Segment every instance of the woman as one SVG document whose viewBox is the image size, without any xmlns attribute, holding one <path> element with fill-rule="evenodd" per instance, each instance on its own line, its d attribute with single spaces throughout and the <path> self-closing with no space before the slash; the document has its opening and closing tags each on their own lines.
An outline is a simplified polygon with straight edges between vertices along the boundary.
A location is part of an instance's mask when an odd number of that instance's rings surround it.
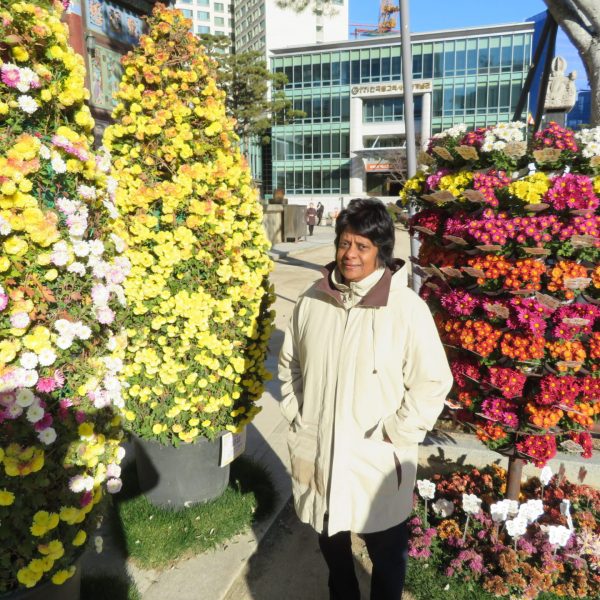
<svg viewBox="0 0 600 600">
<path fill-rule="evenodd" d="M 428 307 L 407 285 L 407 275 L 403 261 L 393 259 L 394 226 L 384 205 L 377 199 L 355 199 L 341 212 L 336 222 L 336 260 L 323 269 L 323 277 L 299 297 L 285 336 L 278 364 L 282 393 L 281 409 L 290 423 L 288 442 L 291 457 L 294 500 L 298 517 L 319 531 L 319 543 L 329 569 L 330 598 L 337 600 L 360 600 L 360 594 L 352 560 L 350 532 L 361 533 L 373 562 L 371 600 L 401 600 L 407 557 L 407 518 L 411 511 L 416 472 L 418 444 L 435 423 L 453 381 L 447 360 Z"/>
<path fill-rule="evenodd" d="M 309 231 L 309 235 L 313 236 L 314 227 L 317 221 L 317 212 L 315 208 L 313 203 L 310 203 L 306 211 L 305 218 Z"/>
</svg>

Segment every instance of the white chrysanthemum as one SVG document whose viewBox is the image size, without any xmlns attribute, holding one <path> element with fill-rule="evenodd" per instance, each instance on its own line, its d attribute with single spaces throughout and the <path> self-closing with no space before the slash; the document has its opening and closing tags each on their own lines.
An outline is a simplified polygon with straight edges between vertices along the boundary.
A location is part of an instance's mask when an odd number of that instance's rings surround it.
<svg viewBox="0 0 600 600">
<path fill-rule="evenodd" d="M 22 414 L 23 412 L 23 408 L 19 406 L 19 405 L 15 403 L 5 408 L 5 413 L 9 419 L 15 419 L 19 418 Z"/>
<path fill-rule="evenodd" d="M 517 517 L 506 521 L 506 530 L 509 535 L 514 538 L 520 537 L 526 533 L 527 527 L 527 520 L 521 517 Z"/>
<path fill-rule="evenodd" d="M 73 243 L 73 250 L 74 254 L 78 257 L 85 257 L 89 255 L 90 250 L 88 242 L 83 240 L 78 240 Z"/>
<path fill-rule="evenodd" d="M 37 371 L 33 370 L 29 370 L 23 369 L 21 375 L 20 381 L 22 386 L 28 388 L 35 386 L 39 378 Z"/>
<path fill-rule="evenodd" d="M 106 306 L 110 299 L 110 291 L 105 285 L 101 284 L 97 284 L 92 287 L 91 293 L 93 304 L 96 306 Z"/>
<path fill-rule="evenodd" d="M 120 478 L 121 476 L 121 472 L 122 472 L 121 468 L 118 464 L 114 463 L 110 463 L 107 467 L 106 476 L 109 478 Z"/>
<path fill-rule="evenodd" d="M 52 263 L 57 266 L 65 266 L 69 259 L 69 247 L 66 241 L 62 240 L 53 245 L 52 250 L 50 257 Z"/>
<path fill-rule="evenodd" d="M 31 87 L 36 88 L 40 87 L 40 81 L 38 76 L 33 70 L 28 67 L 21 67 L 19 75 L 19 82 L 16 87 L 20 91 L 24 93 L 29 91 Z"/>
<path fill-rule="evenodd" d="M 547 486 L 552 478 L 553 475 L 552 470 L 550 466 L 546 465 L 541 470 L 539 478 L 540 478 L 541 483 L 545 486 Z"/>
<path fill-rule="evenodd" d="M 110 237 L 113 242 L 115 246 L 115 249 L 117 253 L 121 253 L 125 251 L 126 247 L 126 245 L 123 239 L 116 234 L 112 233 L 111 232 Z"/>
<path fill-rule="evenodd" d="M 503 500 L 490 505 L 490 511 L 492 519 L 496 523 L 505 521 L 509 515 L 509 507 L 510 509 L 509 501 Z"/>
<path fill-rule="evenodd" d="M 68 224 L 69 232 L 72 237 L 79 238 L 85 234 L 87 227 L 87 218 L 81 215 L 73 215 L 68 219 Z"/>
<path fill-rule="evenodd" d="M 109 151 L 105 146 L 101 146 L 98 150 L 96 154 L 96 164 L 98 169 L 104 173 L 108 173 L 110 169 L 111 165 L 111 155 Z"/>
<path fill-rule="evenodd" d="M 53 153 L 51 161 L 51 166 L 55 173 L 60 174 L 65 173 L 67 169 L 66 163 L 58 153 Z"/>
<path fill-rule="evenodd" d="M 119 213 L 114 203 L 108 200 L 103 201 L 103 205 L 106 209 L 111 219 L 116 219 L 119 217 Z"/>
<path fill-rule="evenodd" d="M 24 329 L 28 326 L 30 322 L 30 318 L 28 314 L 23 311 L 13 313 L 10 317 L 11 326 L 17 329 Z"/>
<path fill-rule="evenodd" d="M 543 503 L 541 499 L 533 499 L 535 500 L 530 500 L 520 506 L 518 516 L 526 519 L 528 523 L 532 523 L 537 520 L 540 516 L 544 514 Z"/>
<path fill-rule="evenodd" d="M 39 364 L 42 366 L 48 366 L 52 365 L 56 361 L 57 357 L 56 353 L 52 350 L 47 348 L 40 351 L 38 355 Z"/>
<path fill-rule="evenodd" d="M 43 159 L 48 161 L 51 157 L 51 153 L 50 149 L 46 146 L 42 144 L 39 149 L 39 156 Z"/>
<path fill-rule="evenodd" d="M 73 344 L 74 340 L 71 336 L 62 335 L 57 338 L 55 342 L 57 347 L 61 349 L 62 350 L 66 350 L 70 348 Z"/>
<path fill-rule="evenodd" d="M 9 222 L 4 218 L 0 216 L 0 235 L 6 236 L 10 234 L 12 232 L 12 228 Z"/>
<path fill-rule="evenodd" d="M 108 356 L 101 359 L 105 365 L 108 371 L 115 373 L 119 373 L 123 368 L 123 360 L 117 357 L 112 357 Z M 112 337 L 111 340 L 115 340 Z"/>
<path fill-rule="evenodd" d="M 76 261 L 72 263 L 67 267 L 67 271 L 71 273 L 74 273 L 82 277 L 86 274 L 86 268 L 84 264 L 80 262 Z"/>
<path fill-rule="evenodd" d="M 27 420 L 31 423 L 36 423 L 44 417 L 45 413 L 43 408 L 39 404 L 35 403 L 28 408 L 26 416 L 27 416 Z"/>
<path fill-rule="evenodd" d="M 80 185 L 77 189 L 80 196 L 87 200 L 92 200 L 96 199 L 97 195 L 97 191 L 95 187 L 91 186 L 84 185 Z"/>
<path fill-rule="evenodd" d="M 20 362 L 21 366 L 25 369 L 34 369 L 38 363 L 38 359 L 37 355 L 33 352 L 23 352 L 20 357 Z"/>
<path fill-rule="evenodd" d="M 17 99 L 18 104 L 20 109 L 24 112 L 28 114 L 33 114 L 38 110 L 39 106 L 36 100 L 30 96 L 26 95 L 20 95 Z"/>
<path fill-rule="evenodd" d="M 69 488 L 72 492 L 77 493 L 82 493 L 85 489 L 85 483 L 84 479 L 86 479 L 81 475 L 74 475 L 69 481 Z"/>
<path fill-rule="evenodd" d="M 51 427 L 47 427 L 38 433 L 38 438 L 43 444 L 48 445 L 52 444 L 56 440 L 57 436 L 55 429 Z"/>
<path fill-rule="evenodd" d="M 550 544 L 559 546 L 563 547 L 567 544 L 570 539 L 573 532 L 569 529 L 561 525 L 557 526 L 552 525 L 548 527 L 548 535 Z"/>
<path fill-rule="evenodd" d="M 66 215 L 73 215 L 77 210 L 79 203 L 64 197 L 59 197 L 56 202 L 56 205 L 59 210 Z"/>
<path fill-rule="evenodd" d="M 84 325 L 80 322 L 77 322 L 76 334 L 78 338 L 85 341 L 86 340 L 90 338 L 92 332 L 90 327 L 86 325 Z"/>
<path fill-rule="evenodd" d="M 112 478 L 107 481 L 106 486 L 108 492 L 112 494 L 118 493 L 122 488 L 122 480 L 118 478 Z"/>
<path fill-rule="evenodd" d="M 16 393 L 16 404 L 23 408 L 26 408 L 32 405 L 35 399 L 35 397 L 32 391 L 28 389 L 19 389 Z"/>
<path fill-rule="evenodd" d="M 422 498 L 427 499 L 433 499 L 435 494 L 435 489 L 436 489 L 435 485 L 432 481 L 424 479 L 425 480 L 418 480 L 417 485 L 418 491 Z"/>
<path fill-rule="evenodd" d="M 463 510 L 468 514 L 474 515 L 480 512 L 481 508 L 482 500 L 473 494 L 462 494 L 462 502 Z"/>
<path fill-rule="evenodd" d="M 65 319 L 59 319 L 54 322 L 54 327 L 60 335 L 73 335 L 73 324 L 69 321 Z"/>
<path fill-rule="evenodd" d="M 101 257 L 105 250 L 104 243 L 100 240 L 92 240 L 89 242 L 90 252 L 91 254 L 97 257 Z"/>
</svg>

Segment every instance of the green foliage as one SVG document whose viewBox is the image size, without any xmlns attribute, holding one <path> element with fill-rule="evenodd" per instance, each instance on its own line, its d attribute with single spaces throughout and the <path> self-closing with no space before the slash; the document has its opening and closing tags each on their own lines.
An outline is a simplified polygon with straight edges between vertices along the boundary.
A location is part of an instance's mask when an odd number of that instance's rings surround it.
<svg viewBox="0 0 600 600">
<path fill-rule="evenodd" d="M 273 123 L 284 124 L 306 115 L 301 111 L 291 110 L 291 101 L 286 97 L 283 89 L 288 80 L 283 73 L 271 73 L 268 69 L 263 53 L 256 51 L 248 51 L 237 53 L 231 52 L 231 41 L 228 37 L 204 34 L 199 36 L 209 56 L 217 62 L 217 84 L 226 94 L 226 102 L 227 114 L 236 120 L 235 131 L 241 139 L 246 139 L 256 136 L 260 137 L 265 144 L 269 142 L 268 132 Z M 270 99 L 268 95 L 269 82 L 272 87 Z"/>
</svg>

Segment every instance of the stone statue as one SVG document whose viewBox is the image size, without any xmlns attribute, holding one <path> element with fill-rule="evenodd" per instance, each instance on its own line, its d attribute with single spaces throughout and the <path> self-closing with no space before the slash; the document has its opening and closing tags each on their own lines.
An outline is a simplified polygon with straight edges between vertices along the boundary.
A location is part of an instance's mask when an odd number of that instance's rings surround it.
<svg viewBox="0 0 600 600">
<path fill-rule="evenodd" d="M 564 58 L 557 56 L 553 60 L 551 66 L 551 71 L 548 83 L 547 91 L 544 108 L 546 112 L 568 112 L 574 107 L 577 97 L 577 91 L 575 83 L 576 75 L 576 71 L 572 71 L 568 76 L 565 76 L 566 62 Z"/>
</svg>

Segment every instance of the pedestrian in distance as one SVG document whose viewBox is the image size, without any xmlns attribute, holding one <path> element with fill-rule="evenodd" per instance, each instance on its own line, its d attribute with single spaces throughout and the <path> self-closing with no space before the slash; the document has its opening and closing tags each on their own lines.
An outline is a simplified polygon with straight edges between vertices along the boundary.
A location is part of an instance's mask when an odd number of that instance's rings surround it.
<svg viewBox="0 0 600 600">
<path fill-rule="evenodd" d="M 314 206 L 314 203 L 311 202 L 308 207 L 305 214 L 305 219 L 308 226 L 309 234 L 311 237 L 313 234 L 314 227 L 317 222 L 317 211 Z"/>
<path fill-rule="evenodd" d="M 372 562 L 371 600 L 401 600 L 406 569 L 408 545 L 407 519 L 411 513 L 419 444 L 435 423 L 452 384 L 452 375 L 431 314 L 426 304 L 408 287 L 405 262 L 393 258 L 394 228 L 391 218 L 381 200 L 355 199 L 339 214 L 335 224 L 335 261 L 324 267 L 321 278 L 300 295 L 286 331 L 278 363 L 282 394 L 281 409 L 290 426 L 288 435 L 295 509 L 301 521 L 309 524 L 319 533 L 319 545 L 328 567 L 330 600 L 361 600 L 351 549 L 351 531 L 363 537 Z"/>
<path fill-rule="evenodd" d="M 324 211 L 324 206 L 320 201 L 319 203 L 318 201 L 316 210 L 317 212 L 317 226 L 320 226 L 321 224 L 322 219 Z"/>
</svg>

